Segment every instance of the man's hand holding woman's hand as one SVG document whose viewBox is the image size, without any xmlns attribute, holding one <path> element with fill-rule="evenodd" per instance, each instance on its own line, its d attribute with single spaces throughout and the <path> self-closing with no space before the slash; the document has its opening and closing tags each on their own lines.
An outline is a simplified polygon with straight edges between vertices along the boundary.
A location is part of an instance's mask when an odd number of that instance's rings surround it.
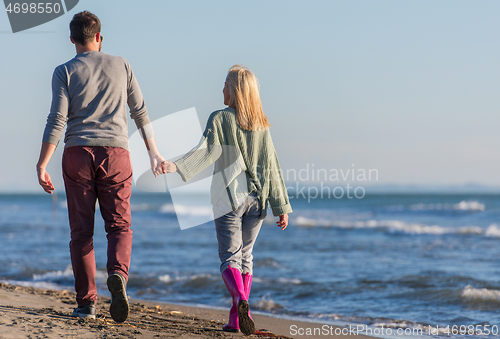
<svg viewBox="0 0 500 339">
<path fill-rule="evenodd" d="M 161 174 L 165 174 L 166 173 L 163 169 L 162 163 L 166 160 L 157 152 L 152 151 L 148 151 L 148 152 L 150 159 L 151 168 L 154 175 L 156 177 Z"/>
</svg>

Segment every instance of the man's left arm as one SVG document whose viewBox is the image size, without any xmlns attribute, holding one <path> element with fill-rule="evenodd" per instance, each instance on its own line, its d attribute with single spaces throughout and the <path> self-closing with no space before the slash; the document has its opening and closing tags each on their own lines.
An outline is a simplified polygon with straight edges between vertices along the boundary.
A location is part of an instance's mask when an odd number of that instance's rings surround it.
<svg viewBox="0 0 500 339">
<path fill-rule="evenodd" d="M 127 103 L 130 109 L 130 115 L 137 127 L 141 136 L 144 140 L 150 159 L 151 168 L 155 177 L 160 174 L 166 173 L 161 164 L 166 161 L 159 152 L 155 143 L 154 134 L 151 122 L 149 118 L 148 113 L 142 93 L 132 70 L 129 64 L 127 64 L 128 68 L 128 78 Z"/>
</svg>

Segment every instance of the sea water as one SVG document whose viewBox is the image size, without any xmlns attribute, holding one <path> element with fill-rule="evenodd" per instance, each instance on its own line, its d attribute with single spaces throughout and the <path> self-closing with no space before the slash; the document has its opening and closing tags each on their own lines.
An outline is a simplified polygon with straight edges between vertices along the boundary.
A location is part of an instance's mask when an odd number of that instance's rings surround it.
<svg viewBox="0 0 500 339">
<path fill-rule="evenodd" d="M 252 310 L 284 316 L 300 317 L 322 322 L 356 323 L 389 328 L 424 328 L 454 326 L 500 326 L 500 195 L 487 194 L 367 194 L 361 199 L 292 199 L 293 212 L 288 229 L 282 231 L 274 224 L 278 218 L 267 217 L 254 248 L 254 275 L 250 302 Z M 136 192 L 131 199 L 134 237 L 128 292 L 134 298 L 177 303 L 229 307 L 231 301 L 220 276 L 215 229 L 213 222 L 184 230 L 180 229 L 171 198 L 166 194 L 149 194 Z M 69 254 L 69 230 L 65 196 L 54 198 L 48 195 L 0 195 L 0 281 L 46 288 L 72 289 L 74 283 Z M 99 293 L 106 295 L 106 241 L 102 219 L 97 208 L 94 240 L 97 268 L 97 281 Z M 192 206 L 175 206 L 178 212 L 197 217 L 212 213 L 208 208 Z"/>
</svg>

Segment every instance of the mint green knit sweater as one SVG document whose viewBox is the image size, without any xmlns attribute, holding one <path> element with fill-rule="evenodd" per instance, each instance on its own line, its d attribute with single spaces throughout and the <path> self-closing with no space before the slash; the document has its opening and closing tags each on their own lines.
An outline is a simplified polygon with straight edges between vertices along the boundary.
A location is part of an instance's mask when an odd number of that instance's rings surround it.
<svg viewBox="0 0 500 339">
<path fill-rule="evenodd" d="M 238 207 L 238 201 L 252 191 L 256 191 L 260 200 L 261 212 L 261 219 L 265 218 L 268 204 L 271 208 L 274 216 L 291 213 L 292 210 L 276 153 L 268 127 L 261 131 L 249 131 L 241 129 L 236 121 L 236 112 L 234 108 L 227 108 L 213 112 L 208 119 L 206 128 L 199 144 L 175 163 L 182 178 L 186 182 L 211 164 L 215 162 L 211 188 L 211 203 L 215 205 L 221 198 L 235 211 Z"/>
</svg>

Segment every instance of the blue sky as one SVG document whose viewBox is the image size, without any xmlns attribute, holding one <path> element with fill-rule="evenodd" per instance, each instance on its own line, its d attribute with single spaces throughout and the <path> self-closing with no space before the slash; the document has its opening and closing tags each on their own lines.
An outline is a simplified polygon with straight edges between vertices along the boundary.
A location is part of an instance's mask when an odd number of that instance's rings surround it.
<svg viewBox="0 0 500 339">
<path fill-rule="evenodd" d="M 380 184 L 459 185 L 472 182 L 500 186 L 500 137 L 498 130 L 500 119 L 500 45 L 498 38 L 500 5 L 499 1 L 252 1 L 175 1 L 82 0 L 69 13 L 41 26 L 15 34 L 11 33 L 6 12 L 0 13 L 0 35 L 1 45 L 0 90 L 2 102 L 0 191 L 38 190 L 35 169 L 43 130 L 51 99 L 50 83 L 53 69 L 75 56 L 74 46 L 69 42 L 68 25 L 72 15 L 82 10 L 91 10 L 102 20 L 103 52 L 125 57 L 131 64 L 144 94 L 151 118 L 155 119 L 195 106 L 203 126 L 211 112 L 223 107 L 221 91 L 227 70 L 232 64 L 241 63 L 253 69 L 260 81 L 264 109 L 271 122 L 273 139 L 283 168 L 300 170 L 308 164 L 327 169 L 378 169 Z M 58 188 L 63 188 L 60 173 L 61 143 L 48 169 Z"/>
</svg>

